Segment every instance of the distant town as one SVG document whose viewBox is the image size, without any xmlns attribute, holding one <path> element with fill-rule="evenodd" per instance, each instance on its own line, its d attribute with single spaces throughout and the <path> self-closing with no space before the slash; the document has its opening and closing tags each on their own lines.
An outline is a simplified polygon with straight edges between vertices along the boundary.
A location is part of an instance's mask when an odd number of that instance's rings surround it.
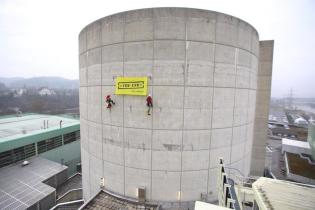
<svg viewBox="0 0 315 210">
<path fill-rule="evenodd" d="M 79 99 L 78 80 L 68 80 L 63 78 L 53 77 L 39 77 L 35 78 L 26 79 L 22 78 L 0 78 L 0 115 L 15 114 L 20 113 L 33 112 L 47 114 L 67 114 L 78 115 L 79 111 Z"/>
</svg>

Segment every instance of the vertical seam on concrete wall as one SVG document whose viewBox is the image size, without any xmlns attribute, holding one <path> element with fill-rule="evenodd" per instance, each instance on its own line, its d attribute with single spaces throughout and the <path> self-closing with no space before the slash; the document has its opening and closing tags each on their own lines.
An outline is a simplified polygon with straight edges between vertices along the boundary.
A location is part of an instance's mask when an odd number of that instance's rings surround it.
<svg viewBox="0 0 315 210">
<path fill-rule="evenodd" d="M 183 72 L 184 85 L 183 88 L 184 88 L 183 93 L 183 105 L 182 120 L 181 143 L 181 155 L 180 153 L 181 159 L 181 168 L 180 173 L 179 192 L 179 199 L 178 197 L 179 202 L 179 206 L 181 207 L 182 193 L 182 184 L 183 166 L 183 141 L 184 137 L 185 121 L 185 103 L 186 79 L 187 61 L 187 53 L 188 47 L 186 47 L 190 45 L 187 45 L 187 11 L 186 9 L 184 14 L 185 26 L 185 58 Z"/>
<path fill-rule="evenodd" d="M 153 90 L 153 86 L 154 70 L 155 52 L 155 26 L 154 13 L 154 9 L 152 9 L 152 23 L 153 27 L 152 31 L 153 45 L 152 63 L 151 76 L 151 84 L 152 92 L 151 94 L 154 99 Z M 152 173 L 153 165 L 152 167 L 153 159 L 152 161 L 153 153 L 152 149 L 153 147 L 153 125 L 154 109 L 155 105 L 152 109 L 152 113 L 151 128 L 151 140 L 150 151 L 151 155 L 150 174 L 150 199 L 152 200 L 152 185 L 153 171 Z"/>
<path fill-rule="evenodd" d="M 209 189 L 209 180 L 210 170 L 211 152 L 212 135 L 213 129 L 213 112 L 214 106 L 213 108 L 214 100 L 214 88 L 215 70 L 216 64 L 215 60 L 216 56 L 215 57 L 216 49 L 216 37 L 217 19 L 217 14 L 215 17 L 214 34 L 214 42 L 212 52 L 213 50 L 213 64 L 212 81 L 212 99 L 211 104 L 212 102 L 211 113 L 211 123 L 210 128 L 211 126 L 210 135 L 208 151 L 209 152 L 208 157 L 208 166 L 207 183 L 207 195 L 208 197 Z"/>
<path fill-rule="evenodd" d="M 249 155 L 246 153 L 245 152 L 248 141 L 249 143 L 248 134 L 249 130 L 248 127 L 249 109 L 251 108 L 249 103 L 250 99 L 249 100 L 250 94 L 250 89 L 252 69 L 252 54 L 250 54 L 250 68 L 248 80 L 248 89 L 247 96 L 248 98 L 247 103 L 246 120 L 245 134 L 246 135 L 245 138 L 243 150 L 244 151 L 243 162 L 243 172 L 245 176 L 248 176 L 248 173 L 246 173 L 250 171 L 244 168 L 249 165 L 249 167 L 251 166 L 244 161 L 246 161 L 250 159 L 245 157 Z M 251 34 L 250 45 L 250 49 L 252 49 L 252 41 L 253 37 L 252 36 L 252 32 Z"/>
<path fill-rule="evenodd" d="M 122 97 L 123 107 L 122 105 L 123 113 L 123 124 L 122 129 L 123 152 L 123 194 L 125 197 L 125 186 L 126 180 L 125 182 L 126 177 L 125 174 L 126 166 L 125 161 L 126 163 L 125 156 L 125 125 L 124 114 L 125 108 L 124 110 L 125 102 L 125 97 L 123 94 Z M 123 55 L 122 59 L 123 63 L 123 75 L 124 77 L 125 65 L 125 59 L 124 61 L 125 55 L 125 36 L 126 18 L 126 13 L 124 13 L 123 20 L 124 18 L 123 31 Z"/>
<path fill-rule="evenodd" d="M 259 59 L 260 55 L 259 54 L 259 49 L 256 57 L 257 61 L 256 60 L 257 65 L 255 70 L 256 78 L 255 76 L 256 81 L 254 90 L 255 92 L 255 103 L 253 103 L 254 107 L 254 112 L 251 121 L 252 126 L 251 129 L 252 133 L 250 137 L 251 141 L 251 149 L 249 153 L 249 158 L 250 162 L 248 163 L 249 169 L 249 174 L 251 173 L 252 157 L 254 141 L 254 127 L 256 111 L 256 107 L 257 93 L 257 83 L 258 77 Z M 253 36 L 256 36 L 255 31 L 253 31 L 251 41 L 251 48 L 249 49 L 253 50 L 253 44 L 254 44 L 253 40 Z M 259 41 L 259 36 L 258 39 Z"/>
<path fill-rule="evenodd" d="M 235 76 L 234 85 L 234 95 L 233 106 L 232 127 L 232 134 L 230 146 L 230 156 L 229 165 L 231 166 L 232 160 L 233 143 L 234 135 L 234 122 L 235 108 L 236 92 L 236 91 L 238 88 L 236 86 L 237 77 L 238 69 L 237 71 L 238 63 L 238 54 L 239 50 L 236 46 L 234 49 L 235 54 L 234 61 Z M 230 167 L 231 169 L 229 169 L 229 174 L 230 176 L 231 172 L 232 167 Z"/>
<path fill-rule="evenodd" d="M 89 87 L 88 86 L 88 52 L 89 52 L 87 48 L 87 36 L 88 28 L 87 26 L 85 38 L 86 40 L 85 44 L 86 46 L 86 57 L 85 55 L 86 63 L 86 74 L 85 76 L 87 88 L 86 86 L 86 92 L 87 96 L 86 97 L 88 102 L 88 95 L 89 97 L 88 91 Z M 88 154 L 89 168 L 88 173 L 89 171 L 89 196 L 90 198 L 91 190 L 91 179 L 90 172 L 91 174 L 90 161 L 89 138 L 89 123 L 87 123 L 87 129 L 88 145 Z M 86 113 L 87 117 L 87 122 L 89 122 L 88 105 L 88 103 L 87 103 L 86 107 L 87 111 Z"/>
<path fill-rule="evenodd" d="M 101 97 L 101 136 L 102 158 L 102 178 L 104 178 L 104 162 L 103 164 L 104 157 L 103 140 L 103 111 L 105 103 L 103 106 L 103 88 L 102 84 L 103 80 L 102 67 L 103 62 L 102 57 L 103 46 L 99 49 L 101 50 L 100 55 L 100 61 L 101 65 L 100 66 L 101 82 L 101 94 L 100 99 Z M 100 21 L 100 41 L 102 45 L 102 21 Z"/>
</svg>

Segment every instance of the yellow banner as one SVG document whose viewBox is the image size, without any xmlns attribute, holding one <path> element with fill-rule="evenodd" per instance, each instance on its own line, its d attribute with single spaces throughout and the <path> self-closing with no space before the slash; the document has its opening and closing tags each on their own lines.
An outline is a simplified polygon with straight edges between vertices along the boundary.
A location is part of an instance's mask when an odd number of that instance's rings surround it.
<svg viewBox="0 0 315 210">
<path fill-rule="evenodd" d="M 115 94 L 134 95 L 143 95 L 143 96 L 147 95 L 147 77 L 117 77 L 116 79 L 115 90 Z"/>
</svg>

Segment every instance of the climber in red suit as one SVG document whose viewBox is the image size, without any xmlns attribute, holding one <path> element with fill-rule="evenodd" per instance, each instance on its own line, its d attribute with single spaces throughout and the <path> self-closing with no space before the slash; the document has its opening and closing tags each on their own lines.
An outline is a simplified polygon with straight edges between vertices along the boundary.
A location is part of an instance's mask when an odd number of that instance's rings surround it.
<svg viewBox="0 0 315 210">
<path fill-rule="evenodd" d="M 115 105 L 115 102 L 112 100 L 110 95 L 107 95 L 106 98 L 107 108 L 110 109 L 112 108 L 112 105 Z"/>
<path fill-rule="evenodd" d="M 146 104 L 148 108 L 147 114 L 150 115 L 151 115 L 150 111 L 153 106 L 153 103 L 151 95 L 149 94 L 146 99 Z"/>
</svg>

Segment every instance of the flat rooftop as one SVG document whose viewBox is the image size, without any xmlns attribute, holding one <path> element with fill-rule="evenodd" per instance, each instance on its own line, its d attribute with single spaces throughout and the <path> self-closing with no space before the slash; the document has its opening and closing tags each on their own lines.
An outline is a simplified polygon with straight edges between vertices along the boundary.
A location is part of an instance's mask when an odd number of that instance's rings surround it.
<svg viewBox="0 0 315 210">
<path fill-rule="evenodd" d="M 118 197 L 105 191 L 101 190 L 96 196 L 86 203 L 79 209 L 82 210 L 87 210 L 100 209 L 111 210 L 109 209 L 115 210 L 119 209 L 130 210 L 140 210 L 138 209 L 147 210 L 154 210 L 158 209 L 158 205 L 144 204 L 133 201 L 127 200 L 123 198 Z"/>
<path fill-rule="evenodd" d="M 52 135 L 59 135 L 56 133 L 61 133 L 67 130 L 70 132 L 79 129 L 80 121 L 76 119 L 59 116 L 50 115 L 34 114 L 27 114 L 20 116 L 4 116 L 0 118 L 0 152 L 5 151 L 12 148 L 7 144 L 17 140 L 16 146 L 22 146 L 28 143 L 32 143 L 37 140 L 41 140 L 43 136 L 42 134 L 49 134 L 51 135 L 46 135 L 48 139 Z M 62 126 L 60 129 L 60 122 L 62 119 Z M 48 126 L 46 125 L 48 120 Z"/>
<path fill-rule="evenodd" d="M 282 138 L 282 143 L 283 145 L 287 145 L 295 147 L 305 148 L 306 149 L 310 149 L 310 147 L 309 142 L 305 141 L 295 140 L 284 138 Z"/>
<path fill-rule="evenodd" d="M 42 182 L 49 178 L 67 169 L 67 167 L 63 165 L 38 157 L 34 157 L 29 159 L 30 164 L 26 166 L 22 167 L 20 162 L 1 168 L 0 169 L 0 209 L 25 209 L 35 204 L 50 194 L 55 192 L 55 188 L 52 187 Z"/>
<path fill-rule="evenodd" d="M 315 188 L 310 186 L 302 185 L 280 180 L 271 179 L 263 177 L 260 177 L 257 181 L 253 183 L 253 188 L 256 202 L 258 203 L 259 207 L 265 207 L 261 209 L 274 209 L 297 210 L 295 209 L 304 210 L 314 210 L 315 204 Z"/>
</svg>

